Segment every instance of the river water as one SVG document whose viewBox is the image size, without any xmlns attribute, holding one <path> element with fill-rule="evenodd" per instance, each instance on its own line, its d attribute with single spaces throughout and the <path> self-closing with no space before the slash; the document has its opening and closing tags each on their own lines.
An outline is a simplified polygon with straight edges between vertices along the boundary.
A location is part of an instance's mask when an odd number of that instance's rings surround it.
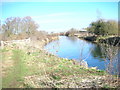
<svg viewBox="0 0 120 90">
<path fill-rule="evenodd" d="M 110 70 L 110 72 L 118 73 L 120 69 L 120 61 L 118 57 L 120 54 L 120 52 L 118 55 L 118 51 L 119 51 L 118 48 L 118 47 L 109 46 L 109 47 L 104 45 L 96 44 L 83 40 L 80 39 L 76 37 L 69 37 L 63 36 L 59 36 L 59 40 L 58 40 L 51 42 L 44 47 L 47 51 L 58 56 L 63 58 L 74 59 L 78 61 L 82 60 L 86 61 L 89 67 L 97 67 L 97 69 L 104 70 Z"/>
</svg>

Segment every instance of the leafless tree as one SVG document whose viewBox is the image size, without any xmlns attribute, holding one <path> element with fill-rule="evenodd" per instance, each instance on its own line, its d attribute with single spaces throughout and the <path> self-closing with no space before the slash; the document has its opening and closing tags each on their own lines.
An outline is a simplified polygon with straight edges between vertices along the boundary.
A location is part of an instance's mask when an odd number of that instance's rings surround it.
<svg viewBox="0 0 120 90">
<path fill-rule="evenodd" d="M 120 62 L 119 57 L 120 53 L 119 55 L 119 47 L 117 46 L 115 46 L 107 44 L 103 44 L 102 43 L 101 48 L 105 62 L 106 72 L 110 74 L 111 75 L 117 75 L 117 78 L 119 78 L 120 73 L 119 69 L 120 71 L 119 62 Z M 109 76 L 108 80 L 109 84 L 112 80 L 113 82 L 113 76 Z"/>
<path fill-rule="evenodd" d="M 27 16 L 28 17 L 24 17 L 22 21 L 23 31 L 24 31 L 29 35 L 34 33 L 35 31 L 36 29 L 37 31 L 38 26 L 32 19 L 31 17 Z"/>
<path fill-rule="evenodd" d="M 6 40 L 8 38 L 12 37 L 12 35 L 16 35 L 19 36 L 17 35 L 23 33 L 29 36 L 32 34 L 35 34 L 33 33 L 37 30 L 38 26 L 32 19 L 32 18 L 28 16 L 23 18 L 17 17 L 11 17 L 6 19 L 5 21 L 2 25 L 2 31 L 4 35 L 3 34 L 3 39 Z"/>
</svg>

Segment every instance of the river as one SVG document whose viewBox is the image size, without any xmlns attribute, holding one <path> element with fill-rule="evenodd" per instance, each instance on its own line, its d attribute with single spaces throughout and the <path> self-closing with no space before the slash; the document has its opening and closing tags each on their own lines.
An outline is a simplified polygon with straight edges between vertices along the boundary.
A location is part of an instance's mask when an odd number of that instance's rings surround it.
<svg viewBox="0 0 120 90">
<path fill-rule="evenodd" d="M 97 67 L 97 69 L 104 70 L 110 70 L 110 74 L 111 72 L 117 74 L 115 73 L 119 73 L 120 67 L 119 63 L 120 61 L 118 57 L 120 54 L 120 52 L 118 55 L 118 51 L 119 51 L 118 48 L 118 47 L 109 46 L 109 47 L 99 44 L 92 43 L 84 40 L 82 40 L 76 37 L 69 37 L 63 36 L 59 36 L 59 40 L 58 40 L 51 42 L 44 47 L 47 51 L 58 56 L 63 58 L 74 59 L 78 61 L 83 60 L 85 60 L 87 63 L 89 67 Z"/>
</svg>

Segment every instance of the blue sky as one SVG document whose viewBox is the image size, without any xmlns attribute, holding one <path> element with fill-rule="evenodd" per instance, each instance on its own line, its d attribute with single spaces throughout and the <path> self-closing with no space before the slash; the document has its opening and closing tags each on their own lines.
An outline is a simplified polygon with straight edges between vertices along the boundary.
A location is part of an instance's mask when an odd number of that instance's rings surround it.
<svg viewBox="0 0 120 90">
<path fill-rule="evenodd" d="M 87 27 L 93 21 L 97 20 L 99 17 L 105 19 L 110 19 L 117 20 L 118 18 L 118 3 L 116 2 L 3 2 L 2 5 L 2 21 L 3 21 L 8 17 L 20 17 L 31 16 L 36 23 L 38 23 L 40 27 L 39 30 L 44 30 L 50 32 L 57 32 L 66 31 L 70 29 L 70 28 L 74 28 L 79 29 Z"/>
</svg>

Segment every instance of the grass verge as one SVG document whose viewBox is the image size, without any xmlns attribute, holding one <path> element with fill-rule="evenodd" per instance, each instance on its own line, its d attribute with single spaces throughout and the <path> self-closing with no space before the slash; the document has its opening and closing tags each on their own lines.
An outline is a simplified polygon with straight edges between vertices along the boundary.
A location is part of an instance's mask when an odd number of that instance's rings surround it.
<svg viewBox="0 0 120 90">
<path fill-rule="evenodd" d="M 105 71 L 97 70 L 86 68 L 81 67 L 79 64 L 74 64 L 72 60 L 69 60 L 57 57 L 47 53 L 46 52 L 42 50 L 29 48 L 29 50 L 12 49 L 7 48 L 7 50 L 1 50 L 1 51 L 4 55 L 4 57 L 6 57 L 3 61 L 3 63 L 9 60 L 13 61 L 12 65 L 5 67 L 4 70 L 5 74 L 1 77 L 3 78 L 2 85 L 3 88 L 73 88 L 77 87 L 81 88 L 85 87 L 87 88 L 95 86 L 96 87 L 102 87 L 106 85 L 110 86 L 108 84 L 104 84 L 105 80 L 106 80 L 104 76 L 108 74 L 105 73 Z M 12 53 L 8 55 L 7 53 Z M 29 51 L 29 54 L 28 52 Z M 10 57 L 12 58 L 9 58 Z M 103 84 L 100 84 L 101 83 Z"/>
</svg>

